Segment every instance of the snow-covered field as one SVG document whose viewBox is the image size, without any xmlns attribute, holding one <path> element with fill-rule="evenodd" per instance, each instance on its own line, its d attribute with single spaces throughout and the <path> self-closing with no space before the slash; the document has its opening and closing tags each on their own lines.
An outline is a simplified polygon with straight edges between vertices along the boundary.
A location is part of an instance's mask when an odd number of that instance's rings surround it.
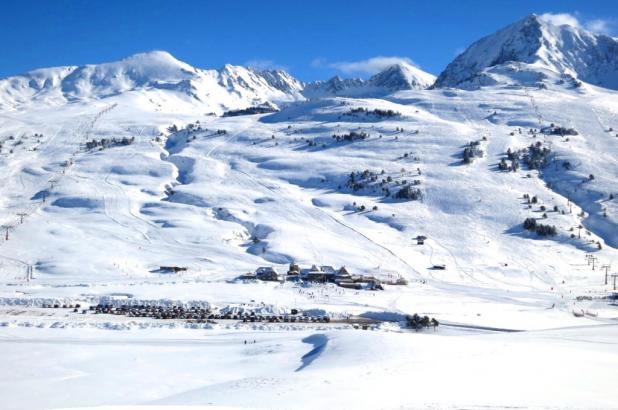
<svg viewBox="0 0 618 410">
<path fill-rule="evenodd" d="M 424 334 L 352 330 L 283 332 L 279 331 L 151 330 L 116 331 L 86 329 L 6 329 L 0 341 L 6 367 L 12 370 L 1 375 L 3 408 L 32 408 L 81 407 L 101 405 L 202 405 L 230 406 L 234 408 L 343 408 L 347 409 L 368 408 L 470 409 L 493 408 L 615 408 L 614 382 L 616 364 L 616 326 L 595 326 L 512 334 L 495 334 L 441 330 Z"/>
<path fill-rule="evenodd" d="M 586 84 L 574 88 L 547 74 L 544 87 L 506 82 L 475 90 L 409 89 L 361 98 L 358 84 L 353 97 L 334 95 L 305 100 L 300 83 L 276 73 L 290 84 L 285 94 L 254 72 L 227 65 L 221 73 L 197 70 L 160 51 L 96 68 L 44 70 L 31 75 L 39 92 L 19 91 L 32 83 L 22 79 L 0 83 L 0 217 L 4 229 L 0 244 L 0 343 L 3 355 L 0 385 L 1 408 L 15 409 L 134 405 L 212 406 L 236 408 L 435 408 L 617 408 L 618 312 L 610 300 L 612 276 L 606 285 L 604 265 L 617 264 L 618 228 L 618 92 Z M 87 305 L 110 301 L 117 303 L 202 304 L 223 309 L 254 309 L 277 313 L 294 308 L 340 318 L 352 315 L 388 320 L 366 331 L 344 324 L 194 323 L 93 314 L 41 307 L 50 303 Z M 386 280 L 405 277 L 407 286 L 386 285 L 383 291 L 352 290 L 328 285 L 233 280 L 259 266 L 273 266 L 285 273 L 290 263 L 330 265 Z M 525 149 L 534 143 L 551 150 L 541 171 L 522 163 L 516 172 L 498 169 L 507 152 Z M 232 117 L 211 114 L 249 106 L 261 99 L 277 101 L 280 112 Z M 438 318 L 442 327 L 415 333 L 396 323 L 412 313 Z M 526 217 L 556 227 L 556 235 L 542 237 L 521 227 Z M 552 125 L 576 129 L 577 135 L 546 135 L 537 130 Z M 231 87 L 250 82 L 251 94 L 222 91 L 219 76 Z M 420 192 L 421 198 L 412 201 L 393 197 L 406 185 Z M 483 153 L 464 164 L 463 151 L 475 140 Z M 104 149 L 86 147 L 86 142 L 127 138 Z M 187 267 L 186 272 L 166 273 L 162 266 Z M 349 142 L 344 136 L 353 132 L 366 136 Z M 84 86 L 95 77 L 105 86 Z M 74 73 L 68 87 L 62 70 Z M 123 63 L 133 74 L 123 80 Z M 65 94 L 53 90 L 60 80 Z M 109 70 L 114 80 L 100 81 Z M 415 238 L 420 235 L 428 237 L 421 246 Z"/>
</svg>

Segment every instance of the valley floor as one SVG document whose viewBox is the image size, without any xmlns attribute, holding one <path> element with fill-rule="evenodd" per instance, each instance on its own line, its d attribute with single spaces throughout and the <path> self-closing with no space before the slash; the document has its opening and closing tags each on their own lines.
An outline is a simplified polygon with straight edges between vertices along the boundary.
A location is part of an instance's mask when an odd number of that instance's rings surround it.
<svg viewBox="0 0 618 410">
<path fill-rule="evenodd" d="M 385 330 L 262 330 L 136 329 L 132 330 L 5 328 L 0 335 L 5 373 L 0 374 L 0 391 L 5 409 L 52 408 L 131 405 L 150 409 L 159 406 L 189 406 L 278 409 L 317 408 L 370 409 L 491 409 L 514 408 L 537 409 L 591 409 L 616 408 L 615 377 L 618 364 L 618 327 L 614 325 L 594 325 L 519 333 L 503 333 L 442 328 L 436 332 L 414 333 Z"/>
</svg>

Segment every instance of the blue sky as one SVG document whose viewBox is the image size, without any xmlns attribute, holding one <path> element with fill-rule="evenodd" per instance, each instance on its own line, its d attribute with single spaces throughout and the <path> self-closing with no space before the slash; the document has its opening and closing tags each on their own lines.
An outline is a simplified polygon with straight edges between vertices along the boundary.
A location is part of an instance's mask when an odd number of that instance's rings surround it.
<svg viewBox="0 0 618 410">
<path fill-rule="evenodd" d="M 3 0 L 0 4 L 2 19 L 0 26 L 0 78 L 43 67 L 108 62 L 142 51 L 165 50 L 187 63 L 202 68 L 217 68 L 226 63 L 284 68 L 302 80 L 324 79 L 336 74 L 347 76 L 367 76 L 383 62 L 375 57 L 394 57 L 410 59 L 424 70 L 437 74 L 461 51 L 473 41 L 531 13 L 568 13 L 561 17 L 587 28 L 618 37 L 618 0 L 559 1 L 497 0 L 367 1 L 363 0 L 345 1 L 299 0 L 237 1 L 89 0 Z"/>
</svg>

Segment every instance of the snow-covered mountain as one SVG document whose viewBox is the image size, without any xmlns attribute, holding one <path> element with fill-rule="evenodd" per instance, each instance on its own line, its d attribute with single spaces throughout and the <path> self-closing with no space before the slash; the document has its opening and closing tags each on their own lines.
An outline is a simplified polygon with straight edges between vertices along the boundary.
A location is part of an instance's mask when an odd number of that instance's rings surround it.
<svg viewBox="0 0 618 410">
<path fill-rule="evenodd" d="M 319 81 L 305 84 L 282 70 L 259 70 L 252 68 L 227 64 L 218 70 L 206 70 L 193 67 L 162 50 L 134 55 L 117 62 L 94 65 L 74 66 L 40 69 L 16 76 L 0 80 L 0 107 L 11 109 L 32 103 L 58 105 L 70 102 L 97 100 L 113 97 L 125 93 L 139 94 L 159 108 L 166 104 L 178 104 L 199 107 L 205 111 L 219 114 L 227 110 L 249 107 L 267 102 L 277 103 L 299 101 L 309 98 L 329 96 L 371 96 L 384 95 L 401 90 L 425 89 L 435 81 L 434 76 L 406 63 L 397 64 L 389 67 L 366 80 L 358 79 L 343 79 L 337 76 L 327 81 Z"/>
<path fill-rule="evenodd" d="M 318 97 L 338 95 L 349 91 L 350 90 L 363 90 L 364 83 L 366 82 L 359 78 L 343 78 L 337 75 L 325 81 L 321 80 L 307 83 L 303 91 L 306 96 L 313 97 Z"/>
<path fill-rule="evenodd" d="M 523 19 L 475 42 L 446 67 L 436 80 L 435 88 L 448 87 L 471 88 L 488 85 L 514 83 L 532 84 L 546 79 L 551 80 L 577 79 L 598 86 L 618 90 L 618 40 L 605 35 L 599 35 L 568 25 L 556 26 L 536 15 L 531 15 Z"/>
<path fill-rule="evenodd" d="M 116 62 L 93 65 L 71 66 L 41 69 L 0 80 L 0 108 L 11 109 L 34 102 L 54 105 L 113 97 L 123 93 L 139 94 L 158 107 L 166 104 L 178 104 L 199 107 L 206 112 L 222 113 L 227 110 L 242 108 L 267 102 L 289 102 L 328 96 L 361 97 L 387 95 L 395 91 L 450 87 L 467 88 L 499 84 L 520 84 L 537 85 L 546 82 L 574 85 L 581 81 L 611 89 L 618 89 L 618 41 L 612 37 L 594 34 L 568 25 L 556 26 L 535 15 L 531 15 L 474 43 L 447 66 L 438 78 L 404 62 L 393 65 L 367 79 L 333 77 L 329 80 L 304 83 L 282 70 L 259 70 L 240 66 L 226 65 L 218 70 L 197 68 L 178 60 L 167 52 L 157 51 L 137 54 Z"/>
<path fill-rule="evenodd" d="M 263 70 L 257 72 L 270 86 L 285 93 L 297 96 L 303 90 L 304 86 L 303 82 L 300 81 L 283 70 Z"/>
<path fill-rule="evenodd" d="M 368 85 L 375 87 L 383 88 L 390 91 L 424 89 L 433 84 L 436 79 L 435 76 L 409 64 L 403 62 L 391 66 L 373 76 L 367 81 Z"/>
<path fill-rule="evenodd" d="M 346 79 L 336 76 L 327 81 L 318 81 L 306 84 L 302 94 L 309 98 L 329 96 L 354 96 L 356 97 L 386 95 L 401 90 L 417 90 L 426 89 L 434 83 L 436 77 L 431 74 L 423 71 L 405 62 L 403 62 L 390 66 L 366 80 L 356 78 Z"/>
<path fill-rule="evenodd" d="M 181 100 L 185 103 L 204 106 L 206 110 L 220 112 L 226 109 L 241 108 L 265 102 L 292 101 L 303 99 L 301 94 L 302 84 L 284 71 L 260 71 L 240 66 L 226 65 L 218 70 L 204 70 L 193 67 L 176 59 L 167 52 L 156 51 L 134 55 L 120 61 L 95 65 L 74 66 L 34 70 L 25 74 L 0 80 L 0 108 L 15 108 L 32 102 L 56 105 L 68 102 L 96 100 L 115 96 L 125 93 L 140 93 L 148 96 L 152 100 Z"/>
<path fill-rule="evenodd" d="M 434 76 L 406 63 L 395 64 L 367 79 L 343 79 L 337 76 L 327 81 L 321 81 L 305 84 L 282 70 L 261 70 L 228 64 L 217 70 L 206 70 L 193 67 L 162 51 L 135 54 L 117 62 L 92 65 L 59 67 L 35 70 L 24 74 L 0 80 L 0 108 L 11 109 L 34 103 L 40 104 L 59 105 L 69 102 L 98 100 L 128 93 L 140 95 L 158 107 L 167 104 L 179 104 L 199 107 L 206 112 L 221 113 L 230 109 L 245 108 L 267 102 L 277 103 L 299 101 L 309 98 L 329 96 L 369 96 L 384 95 L 401 90 L 425 89 L 435 81 Z"/>
<path fill-rule="evenodd" d="M 610 409 L 618 402 L 615 378 L 618 365 L 618 314 L 611 284 L 618 257 L 618 92 L 609 88 L 558 86 L 549 82 L 601 79 L 612 85 L 610 40 L 529 18 L 473 46 L 450 66 L 437 84 L 473 89 L 426 88 L 434 77 L 404 65 L 390 67 L 366 80 L 337 78 L 306 85 L 283 71 L 264 71 L 229 65 L 217 70 L 199 70 L 162 52 L 139 54 L 115 63 L 37 70 L 0 81 L 0 342 L 3 352 L 0 380 L 3 409 L 76 408 L 129 404 L 151 409 L 196 405 L 222 409 L 259 408 L 422 409 L 492 408 Z M 343 265 L 352 276 L 339 274 L 337 283 L 302 282 L 293 265 L 321 280 Z M 431 330 L 406 328 L 406 314 L 438 318 L 440 326 Z M 262 267 L 278 269 L 280 281 L 261 281 L 244 274 Z M 99 303 L 138 308 L 128 316 L 87 309 Z M 158 307 L 171 311 L 208 306 L 210 317 L 193 310 L 167 317 Z M 510 87 L 542 81 L 547 87 Z M 329 323 L 308 321 L 324 315 L 334 319 Z"/>
</svg>

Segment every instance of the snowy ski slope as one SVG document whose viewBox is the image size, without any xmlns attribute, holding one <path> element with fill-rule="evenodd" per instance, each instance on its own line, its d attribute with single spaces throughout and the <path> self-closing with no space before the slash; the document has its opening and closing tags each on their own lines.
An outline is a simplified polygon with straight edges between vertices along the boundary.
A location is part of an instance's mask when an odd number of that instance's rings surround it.
<svg viewBox="0 0 618 410">
<path fill-rule="evenodd" d="M 468 90 L 452 88 L 416 89 L 401 84 L 387 92 L 323 92 L 324 83 L 307 87 L 284 72 L 266 74 L 230 65 L 219 71 L 195 69 L 159 51 L 104 65 L 40 70 L 0 83 L 0 220 L 4 229 L 0 244 L 0 341 L 4 354 L 0 385 L 4 409 L 139 405 L 153 409 L 163 405 L 215 408 L 418 408 L 422 409 L 489 408 L 615 408 L 617 396 L 613 385 L 618 369 L 616 307 L 606 297 L 612 293 L 612 278 L 606 285 L 604 264 L 612 274 L 618 267 L 618 92 L 586 83 L 576 86 L 549 67 L 540 67 L 542 82 L 529 81 L 530 65 L 491 68 L 494 83 Z M 170 304 L 194 302 L 229 310 L 250 309 L 275 313 L 294 308 L 338 318 L 360 315 L 386 321 L 365 332 L 340 322 L 324 325 L 216 323 L 203 324 L 75 313 L 71 310 L 41 308 L 47 302 L 93 304 L 103 301 Z M 273 266 L 285 273 L 290 262 L 335 266 L 386 280 L 401 276 L 409 282 L 406 286 L 386 285 L 384 291 L 357 291 L 324 284 L 236 281 L 237 276 L 261 266 Z M 507 152 L 525 149 L 532 144 L 550 149 L 545 166 L 533 170 L 523 160 L 515 173 L 498 168 Z M 443 324 L 436 330 L 414 333 L 395 322 L 413 313 L 435 317 Z M 268 101 L 277 104 L 279 112 L 223 117 L 224 111 L 250 107 Z M 556 236 L 540 236 L 523 228 L 526 217 L 556 227 Z M 421 191 L 419 200 L 398 199 L 395 194 L 407 184 Z M 576 130 L 578 135 L 549 135 L 539 130 L 552 125 Z M 463 152 L 473 141 L 482 152 L 466 164 Z M 161 266 L 187 267 L 186 272 L 162 273 Z M 86 143 L 117 140 L 104 150 Z M 303 95 L 303 88 L 320 90 L 320 97 Z M 414 238 L 427 236 L 423 246 Z"/>
</svg>

